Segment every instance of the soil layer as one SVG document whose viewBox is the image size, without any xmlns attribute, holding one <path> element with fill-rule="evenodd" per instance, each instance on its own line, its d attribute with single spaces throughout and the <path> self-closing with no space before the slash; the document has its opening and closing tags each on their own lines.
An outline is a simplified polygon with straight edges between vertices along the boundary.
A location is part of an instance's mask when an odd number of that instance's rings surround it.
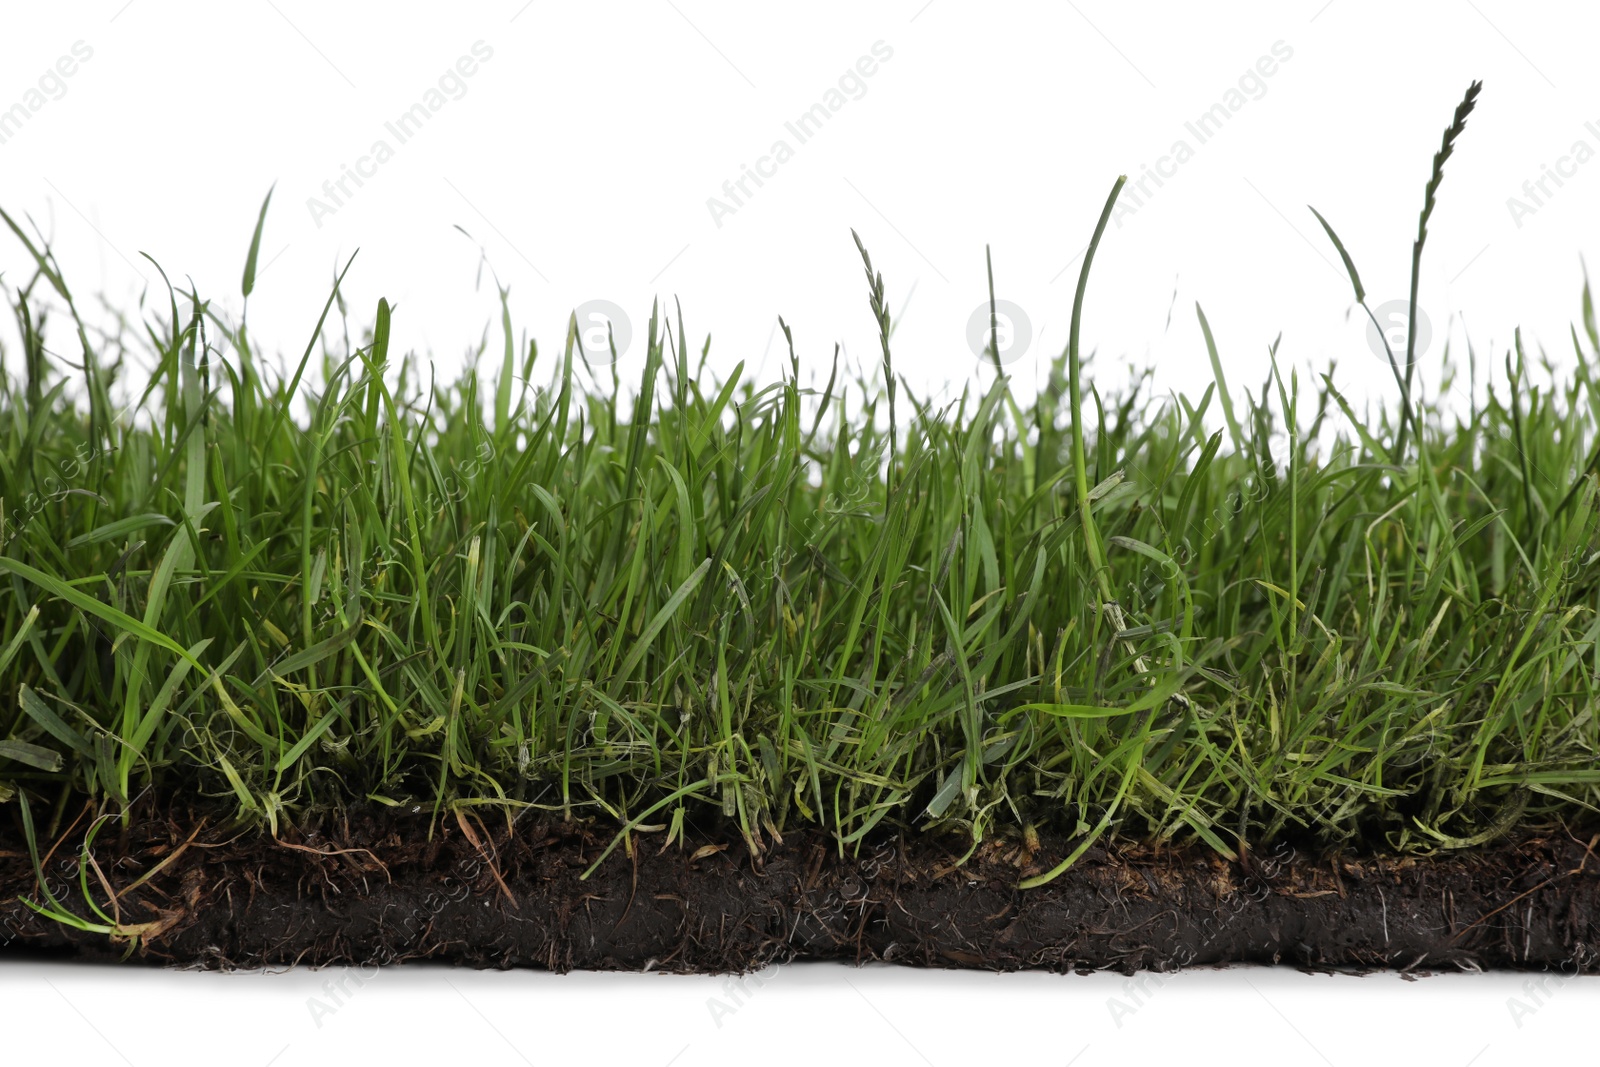
<svg viewBox="0 0 1600 1067">
<path fill-rule="evenodd" d="M 505 819 L 448 816 L 440 823 L 381 811 L 352 814 L 274 836 L 192 813 L 103 824 L 80 880 L 80 852 L 87 816 L 41 846 L 47 887 L 74 915 L 99 924 L 83 893 L 136 938 L 79 930 L 33 912 L 22 900 L 44 901 L 21 831 L 9 818 L 0 827 L 0 954 L 37 953 L 215 968 L 384 964 L 427 959 L 472 966 L 726 972 L 800 959 L 873 960 L 932 967 L 1156 970 L 1240 962 L 1287 963 L 1309 968 L 1439 970 L 1514 967 L 1600 972 L 1600 838 L 1556 829 L 1490 847 L 1405 857 L 1301 851 L 1287 846 L 1229 861 L 1206 849 L 1115 845 L 1091 849 L 1066 873 L 1043 887 L 1020 891 L 1017 882 L 1056 863 L 1073 842 L 1046 837 L 1032 850 L 1019 841 L 989 840 L 964 861 L 952 842 L 918 834 L 884 836 L 845 852 L 819 832 L 792 831 L 754 857 L 742 838 L 694 832 L 685 844 L 663 849 L 664 832 L 634 834 L 585 880 L 580 877 L 612 840 L 612 831 L 527 816 L 508 828 Z"/>
</svg>

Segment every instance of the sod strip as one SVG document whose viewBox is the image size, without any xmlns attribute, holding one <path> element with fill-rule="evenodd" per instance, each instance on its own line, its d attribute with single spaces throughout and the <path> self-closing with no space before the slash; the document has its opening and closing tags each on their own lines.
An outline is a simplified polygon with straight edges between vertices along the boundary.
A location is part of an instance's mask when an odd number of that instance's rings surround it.
<svg viewBox="0 0 1600 1067">
<path fill-rule="evenodd" d="M 168 288 L 101 329 L 36 229 L 0 210 L 33 266 L 4 287 L 21 342 L 0 373 L 0 821 L 13 941 L 196 962 L 442 957 L 555 966 L 745 967 L 796 953 L 998 966 L 1167 964 L 1280 957 L 1339 966 L 1558 965 L 1591 945 L 1588 843 L 1600 806 L 1600 338 L 1586 280 L 1566 364 L 1521 337 L 1496 353 L 1421 349 L 1415 303 L 1428 233 L 1450 218 L 1441 183 L 1477 105 L 1472 84 L 1434 151 L 1413 244 L 1406 347 L 1371 341 L 1393 388 L 1360 411 L 1338 388 L 1347 370 L 1311 376 L 1273 342 L 1252 381 L 1227 380 L 1223 353 L 1242 343 L 1195 310 L 1187 355 L 1215 375 L 1200 396 L 1171 395 L 1154 373 L 1094 361 L 1098 291 L 1123 178 L 1088 216 L 1066 347 L 1031 392 L 1014 389 L 997 354 L 996 262 L 986 257 L 991 349 L 960 396 L 922 397 L 895 369 L 924 356 L 895 339 L 904 296 L 856 236 L 875 345 L 857 369 L 781 319 L 789 359 L 774 382 L 708 372 L 712 342 L 660 305 L 627 355 L 628 329 L 543 351 L 517 328 L 503 288 L 498 323 L 454 382 L 393 342 L 405 308 L 350 309 L 339 271 L 309 337 L 277 361 L 247 326 L 268 203 L 257 216 L 235 314 L 208 296 Z M 1376 316 L 1334 211 L 1313 213 L 1349 277 L 1330 297 Z M 382 929 L 446 882 L 467 892 L 417 929 Z M 1248 888 L 1290 846 L 1284 886 Z"/>
</svg>

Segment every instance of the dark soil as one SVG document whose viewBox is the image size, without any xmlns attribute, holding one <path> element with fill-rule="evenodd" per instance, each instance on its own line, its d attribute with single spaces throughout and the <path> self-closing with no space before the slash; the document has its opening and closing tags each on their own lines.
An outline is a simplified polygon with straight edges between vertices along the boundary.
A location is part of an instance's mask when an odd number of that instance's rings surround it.
<svg viewBox="0 0 1600 1067">
<path fill-rule="evenodd" d="M 1032 854 L 1018 841 L 991 840 L 958 866 L 964 847 L 925 835 L 884 836 L 847 855 L 818 831 L 795 831 L 754 859 L 740 837 L 691 834 L 687 845 L 662 849 L 663 833 L 633 835 L 632 850 L 618 847 L 588 881 L 579 877 L 611 840 L 611 830 L 526 817 L 508 829 L 503 816 L 435 821 L 381 811 L 349 814 L 306 831 L 241 829 L 192 813 L 105 823 L 97 835 L 87 876 L 91 899 L 128 928 L 147 923 L 137 939 L 82 932 L 32 912 L 18 897 L 42 900 L 22 834 L 8 817 L 0 829 L 0 950 L 218 968 L 442 961 L 473 966 L 725 972 L 796 959 L 881 960 L 910 965 L 1008 970 L 1159 969 L 1240 962 L 1283 962 L 1310 968 L 1435 970 L 1522 967 L 1600 972 L 1600 858 L 1591 851 L 1597 839 L 1556 829 L 1492 847 L 1412 857 L 1341 855 L 1282 847 L 1231 863 L 1204 849 L 1112 845 L 1091 850 L 1068 872 L 1043 888 L 1019 891 L 1017 881 L 1058 861 L 1072 842 L 1046 838 Z M 91 922 L 77 871 L 86 817 L 42 847 L 47 881 L 57 899 Z"/>
</svg>

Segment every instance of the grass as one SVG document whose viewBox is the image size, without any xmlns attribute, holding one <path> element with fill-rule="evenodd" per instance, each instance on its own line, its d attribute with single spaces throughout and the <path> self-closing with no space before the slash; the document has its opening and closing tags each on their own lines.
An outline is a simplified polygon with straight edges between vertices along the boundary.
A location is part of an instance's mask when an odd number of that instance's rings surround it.
<svg viewBox="0 0 1600 1067">
<path fill-rule="evenodd" d="M 1090 269 L 1116 189 L 1082 265 L 1069 344 L 1036 397 L 1016 396 L 1004 377 L 937 408 L 897 380 L 884 281 L 861 249 L 882 346 L 881 373 L 805 388 L 797 358 L 776 384 L 709 377 L 678 316 L 652 311 L 643 379 L 630 389 L 587 373 L 573 327 L 554 356 L 519 342 L 507 308 L 497 371 L 434 387 L 419 361 L 390 352 L 387 303 L 355 340 L 336 288 L 292 374 L 274 375 L 248 328 L 194 293 L 174 293 L 121 333 L 92 330 L 49 249 L 6 215 L 37 269 L 11 297 L 24 348 L 9 353 L 0 398 L 0 793 L 52 834 L 86 799 L 114 814 L 148 793 L 162 804 L 218 804 L 275 831 L 311 811 L 366 801 L 438 814 L 540 808 L 677 838 L 688 821 L 725 818 L 757 849 L 794 825 L 822 824 L 848 849 L 878 827 L 1083 835 L 1062 868 L 1100 835 L 1202 841 L 1224 855 L 1287 835 L 1399 850 L 1468 846 L 1535 819 L 1587 820 L 1600 799 L 1600 552 L 1596 537 L 1600 341 L 1586 284 L 1573 375 L 1533 374 L 1519 338 L 1504 372 L 1461 411 L 1394 363 L 1399 404 L 1361 419 L 1325 375 L 1308 387 L 1276 366 L 1258 391 L 1232 392 L 1203 310 L 1196 310 L 1217 380 L 1198 400 L 1157 396 L 1147 372 L 1115 394 L 1086 379 L 1078 344 Z M 1435 158 L 1412 264 L 1418 270 L 1443 163 L 1466 120 L 1475 85 Z M 241 284 L 247 310 L 261 225 Z M 1364 303 L 1356 266 L 1325 221 Z"/>
</svg>

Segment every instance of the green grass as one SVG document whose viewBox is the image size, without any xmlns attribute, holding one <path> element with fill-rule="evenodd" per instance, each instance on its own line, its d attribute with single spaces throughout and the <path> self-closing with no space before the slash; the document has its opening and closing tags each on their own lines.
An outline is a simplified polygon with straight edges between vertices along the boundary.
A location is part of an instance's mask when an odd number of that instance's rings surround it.
<svg viewBox="0 0 1600 1067">
<path fill-rule="evenodd" d="M 1026 833 L 1033 828 L 1203 842 L 1224 854 L 1285 835 L 1403 850 L 1485 841 L 1531 819 L 1587 820 L 1600 796 L 1600 549 L 1596 535 L 1600 342 L 1586 285 L 1573 375 L 1534 374 L 1518 343 L 1501 376 L 1466 406 L 1428 395 L 1398 361 L 1391 407 L 1362 420 L 1329 381 L 1274 371 L 1256 390 L 1230 391 L 1209 325 L 1196 307 L 1217 380 L 1199 399 L 1158 397 L 1147 373 L 1117 394 L 1098 390 L 1077 355 L 1093 245 L 1078 285 L 1069 344 L 1036 397 L 1016 396 L 1004 378 L 937 408 L 897 380 L 885 285 L 862 249 L 883 360 L 867 379 L 831 371 L 824 389 L 806 388 L 797 359 L 776 384 L 710 377 L 679 316 L 652 311 L 643 379 L 626 387 L 587 373 L 572 328 L 557 354 L 519 344 L 507 309 L 495 371 L 434 388 L 425 364 L 390 351 L 388 305 L 352 327 L 335 295 L 291 374 L 274 374 L 249 330 L 193 294 L 174 294 L 119 334 L 91 330 L 50 252 L 6 215 L 38 268 L 12 295 L 24 349 L 6 353 L 0 408 L 0 791 L 52 831 L 90 798 L 110 813 L 150 793 L 157 803 L 217 804 L 275 830 L 313 810 L 366 801 L 432 812 L 549 810 L 677 835 L 687 821 L 726 818 L 756 848 L 796 825 L 826 826 L 846 849 L 879 827 Z M 1413 263 L 1418 269 L 1441 166 L 1466 117 L 1459 110 L 1430 180 Z M 259 226 L 241 289 L 252 290 Z"/>
</svg>

